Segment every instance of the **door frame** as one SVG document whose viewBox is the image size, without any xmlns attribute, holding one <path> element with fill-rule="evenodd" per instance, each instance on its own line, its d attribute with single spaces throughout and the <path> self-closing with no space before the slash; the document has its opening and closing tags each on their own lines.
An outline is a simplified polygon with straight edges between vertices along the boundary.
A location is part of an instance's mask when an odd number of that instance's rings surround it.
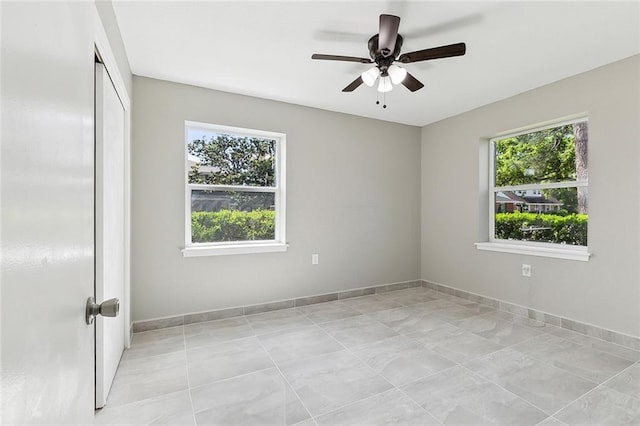
<svg viewBox="0 0 640 426">
<path fill-rule="evenodd" d="M 132 336 L 131 307 L 131 291 L 130 287 L 131 265 L 130 259 L 131 255 L 131 158 L 131 145 L 130 141 L 131 131 L 131 102 L 114 54 L 110 44 L 104 27 L 96 6 L 94 4 L 94 40 L 95 50 L 98 54 L 113 83 L 117 94 L 124 108 L 125 113 L 124 134 L 124 168 L 125 172 L 124 181 L 124 209 L 125 213 L 124 222 L 124 290 L 125 298 L 121 302 L 121 311 L 124 316 L 125 330 L 125 348 L 129 348 Z"/>
</svg>

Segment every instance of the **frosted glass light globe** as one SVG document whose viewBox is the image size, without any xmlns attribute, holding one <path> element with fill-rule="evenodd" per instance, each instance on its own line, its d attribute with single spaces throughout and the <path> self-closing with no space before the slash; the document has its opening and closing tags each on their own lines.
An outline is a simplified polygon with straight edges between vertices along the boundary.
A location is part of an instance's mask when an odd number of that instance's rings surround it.
<svg viewBox="0 0 640 426">
<path fill-rule="evenodd" d="M 393 84 L 400 84 L 405 78 L 407 74 L 406 70 L 400 67 L 395 65 L 391 65 L 388 69 L 388 73 L 390 77 Z"/>
<path fill-rule="evenodd" d="M 382 93 L 386 92 L 390 92 L 393 88 L 392 82 L 390 77 L 388 76 L 384 76 L 386 77 L 381 77 L 380 80 L 377 90 Z"/>
<path fill-rule="evenodd" d="M 361 77 L 363 81 L 367 86 L 372 87 L 374 84 L 380 73 L 379 69 L 376 67 L 374 67 L 366 71 L 361 74 Z"/>
</svg>

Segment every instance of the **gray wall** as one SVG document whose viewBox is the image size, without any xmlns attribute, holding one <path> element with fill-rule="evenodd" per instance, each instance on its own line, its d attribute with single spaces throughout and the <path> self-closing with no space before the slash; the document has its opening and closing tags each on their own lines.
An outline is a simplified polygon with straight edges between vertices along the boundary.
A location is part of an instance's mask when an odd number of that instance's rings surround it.
<svg viewBox="0 0 640 426">
<path fill-rule="evenodd" d="M 134 321 L 278 300 L 409 280 L 419 279 L 420 221 L 420 129 L 347 115 L 150 79 L 135 76 L 134 81 L 132 172 L 132 292 Z M 191 258 L 183 258 L 180 249 L 184 244 L 184 120 L 287 133 L 287 238 L 290 244 L 289 252 Z M 319 253 L 319 265 L 311 265 L 311 253 Z"/>
<path fill-rule="evenodd" d="M 639 181 L 640 56 L 635 56 L 422 128 L 422 225 L 421 274 L 423 279 L 533 308 L 634 336 L 640 335 L 640 200 Z M 504 131 L 585 112 L 589 115 L 589 250 L 593 255 L 589 262 L 583 262 L 479 251 L 472 244 L 487 240 L 487 138 Z M 521 276 L 521 263 L 530 263 L 534 274 L 528 279 Z"/>
</svg>

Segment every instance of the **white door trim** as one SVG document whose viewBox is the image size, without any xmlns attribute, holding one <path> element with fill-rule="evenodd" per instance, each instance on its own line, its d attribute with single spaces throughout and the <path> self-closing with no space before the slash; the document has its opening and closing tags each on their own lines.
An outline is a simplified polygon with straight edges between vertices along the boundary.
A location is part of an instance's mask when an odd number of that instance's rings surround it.
<svg viewBox="0 0 640 426">
<path fill-rule="evenodd" d="M 130 111 L 130 98 L 125 86 L 123 77 L 120 72 L 112 49 L 111 48 L 106 32 L 103 25 L 96 6 L 94 9 L 96 25 L 94 26 L 95 30 L 95 45 L 100 54 L 106 69 L 107 69 L 116 90 L 126 111 Z"/>
<path fill-rule="evenodd" d="M 131 239 L 130 235 L 131 213 L 130 191 L 131 181 L 131 163 L 130 156 L 131 150 L 130 137 L 131 105 L 130 97 L 126 89 L 122 75 L 119 69 L 105 30 L 96 6 L 94 4 L 94 44 L 111 79 L 125 111 L 125 132 L 124 145 L 125 149 L 124 162 L 125 171 L 124 182 L 124 194 L 125 198 L 124 207 L 125 211 L 124 226 L 125 252 L 124 270 L 125 280 L 124 284 L 125 294 L 125 300 L 121 301 L 121 307 L 125 322 L 125 347 L 129 348 L 131 339 L 131 305 L 130 274 L 130 253 Z"/>
</svg>

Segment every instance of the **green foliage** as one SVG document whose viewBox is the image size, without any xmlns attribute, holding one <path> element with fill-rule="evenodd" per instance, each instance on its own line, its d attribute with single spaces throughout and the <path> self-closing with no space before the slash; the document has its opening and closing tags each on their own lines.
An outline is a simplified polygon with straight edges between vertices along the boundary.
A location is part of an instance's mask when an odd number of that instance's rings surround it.
<svg viewBox="0 0 640 426">
<path fill-rule="evenodd" d="M 578 207 L 577 192 L 576 188 L 561 188 L 559 189 L 553 189 L 543 190 L 542 193 L 544 197 L 548 198 L 552 197 L 562 202 L 562 209 L 568 212 L 575 213 L 579 213 Z"/>
<path fill-rule="evenodd" d="M 271 210 L 263 210 L 259 209 L 251 211 L 223 210 L 212 212 L 192 212 L 191 220 L 192 234 L 192 242 L 196 243 L 230 241 L 236 241 L 273 240 L 275 237 L 275 212 Z"/>
<path fill-rule="evenodd" d="M 496 142 L 496 186 L 506 186 L 536 183 L 556 182 L 576 179 L 576 170 L 573 125 L 568 125 L 526 134 L 515 137 L 500 140 Z"/>
<path fill-rule="evenodd" d="M 509 240 L 536 241 L 587 246 L 587 232 L 588 216 L 581 214 L 558 215 L 514 212 L 515 213 L 495 213 L 495 238 Z"/>
<path fill-rule="evenodd" d="M 496 142 L 496 186 L 509 186 L 536 183 L 545 183 L 577 180 L 574 125 L 567 125 L 558 127 L 525 134 L 515 137 L 503 139 Z M 571 212 L 579 212 L 576 190 L 552 189 L 543 192 L 545 196 L 555 198 L 563 203 L 563 208 Z"/>
<path fill-rule="evenodd" d="M 275 163 L 274 163 L 276 144 L 274 140 L 251 137 L 239 137 L 223 134 L 213 135 L 208 141 L 204 136 L 187 144 L 188 152 L 202 160 L 199 164 L 193 166 L 189 173 L 189 183 L 230 185 L 267 186 L 275 186 Z M 211 170 L 205 173 L 201 171 L 201 166 L 211 166 Z"/>
</svg>

